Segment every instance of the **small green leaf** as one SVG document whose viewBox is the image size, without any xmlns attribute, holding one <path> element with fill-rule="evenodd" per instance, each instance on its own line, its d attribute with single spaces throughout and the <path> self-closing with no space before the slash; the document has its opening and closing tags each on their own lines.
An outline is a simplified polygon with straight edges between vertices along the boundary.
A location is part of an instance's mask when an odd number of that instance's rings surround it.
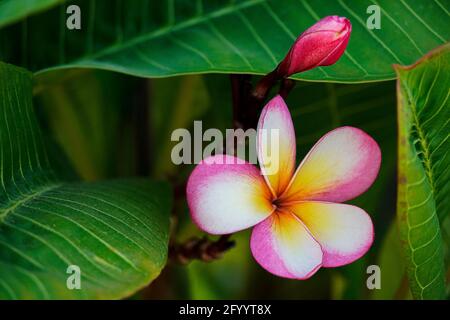
<svg viewBox="0 0 450 320">
<path fill-rule="evenodd" d="M 52 169 L 52 160 L 48 157 L 32 106 L 32 79 L 30 73 L 12 66 L 0 63 L 0 299 L 27 299 L 120 298 L 128 296 L 149 283 L 159 274 L 165 264 L 167 256 L 170 203 L 170 192 L 167 185 L 142 179 L 121 180 L 90 183 L 64 183 Z M 67 267 L 77 265 L 81 271 L 81 290 L 70 290 L 66 284 L 68 278 Z"/>
<path fill-rule="evenodd" d="M 450 212 L 449 184 L 450 178 L 449 132 L 450 106 L 450 45 L 448 44 L 432 52 L 410 67 L 395 66 L 398 76 L 398 123 L 399 127 L 398 146 L 398 188 L 397 211 L 401 237 L 406 258 L 407 271 L 413 297 L 417 299 L 440 299 L 445 297 L 445 272 L 443 242 L 441 231 L 442 224 Z"/>
<path fill-rule="evenodd" d="M 410 64 L 430 50 L 446 42 L 450 37 L 450 31 L 448 27 L 450 0 L 429 1 L 417 0 L 335 0 L 285 0 L 193 1 L 163 0 L 159 1 L 139 0 L 75 0 L 70 2 L 81 7 L 82 30 L 67 30 L 66 25 L 67 16 L 64 4 L 32 19 L 27 20 L 27 24 L 16 24 L 0 31 L 0 60 L 24 66 L 40 74 L 49 70 L 72 67 L 106 69 L 144 77 L 162 77 L 198 73 L 240 73 L 263 74 L 270 72 L 282 60 L 297 37 L 310 26 L 327 15 L 347 16 L 352 23 L 353 30 L 347 50 L 338 63 L 329 67 L 319 68 L 294 76 L 298 79 L 344 82 L 361 82 L 394 79 L 395 75 L 391 64 Z M 365 23 L 370 16 L 366 9 L 372 5 L 379 5 L 381 12 L 381 29 L 370 30 Z"/>
</svg>

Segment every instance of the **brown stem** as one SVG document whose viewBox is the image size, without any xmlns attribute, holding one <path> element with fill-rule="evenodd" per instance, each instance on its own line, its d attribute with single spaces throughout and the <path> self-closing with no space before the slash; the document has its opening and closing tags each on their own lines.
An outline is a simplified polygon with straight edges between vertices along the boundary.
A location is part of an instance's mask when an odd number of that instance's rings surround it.
<svg viewBox="0 0 450 320">
<path fill-rule="evenodd" d="M 280 87 L 279 92 L 278 92 L 283 99 L 286 99 L 292 89 L 295 87 L 296 83 L 294 80 L 288 79 L 283 79 L 283 80 Z"/>
<path fill-rule="evenodd" d="M 260 79 L 260 80 L 255 87 L 251 92 L 248 100 L 248 109 L 251 116 L 251 121 L 250 119 L 248 128 L 256 128 L 257 123 L 259 114 L 268 95 L 270 91 L 277 82 L 281 79 L 276 69 L 265 76 Z"/>
<path fill-rule="evenodd" d="M 232 92 L 233 116 L 233 125 L 234 129 L 247 129 L 251 125 L 252 119 L 254 116 L 251 112 L 250 108 L 248 108 L 248 104 L 249 94 L 252 90 L 251 77 L 250 75 L 232 74 L 230 75 Z"/>
<path fill-rule="evenodd" d="M 233 118 L 233 126 L 238 128 L 242 128 L 243 124 L 241 123 L 239 117 L 240 119 L 239 111 L 242 97 L 241 96 L 241 75 L 230 74 L 232 75 L 230 75 L 232 94 Z"/>
<path fill-rule="evenodd" d="M 277 69 L 275 69 L 275 70 L 266 75 L 260 79 L 260 80 L 252 92 L 252 98 L 257 101 L 262 102 L 266 99 L 268 94 L 270 90 L 277 82 L 277 81 L 281 79 L 277 71 Z"/>
<path fill-rule="evenodd" d="M 218 240 L 214 241 L 206 237 L 200 238 L 194 237 L 181 244 L 170 247 L 169 254 L 170 260 L 181 264 L 186 264 L 193 260 L 200 260 L 205 262 L 209 262 L 221 258 L 225 252 L 235 246 L 235 242 L 229 239 L 231 235 L 223 235 Z"/>
</svg>

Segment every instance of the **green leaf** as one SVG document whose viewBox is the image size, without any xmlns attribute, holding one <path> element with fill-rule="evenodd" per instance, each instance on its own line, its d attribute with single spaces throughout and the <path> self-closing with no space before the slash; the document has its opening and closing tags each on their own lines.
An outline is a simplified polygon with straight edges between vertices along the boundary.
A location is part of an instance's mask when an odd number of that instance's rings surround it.
<svg viewBox="0 0 450 320">
<path fill-rule="evenodd" d="M 193 76 L 184 76 L 167 79 L 156 79 L 152 81 L 153 94 L 151 104 L 149 111 L 152 124 L 152 132 L 154 137 L 158 137 L 159 141 L 154 148 L 154 152 L 157 156 L 155 160 L 153 171 L 155 176 L 175 176 L 177 170 L 182 169 L 174 164 L 171 159 L 171 150 L 178 142 L 172 140 L 171 135 L 173 131 L 179 128 L 190 128 L 198 117 L 203 114 L 211 103 L 206 88 L 205 84 L 201 76 L 195 75 Z M 166 112 L 169 108 L 172 112 Z"/>
<path fill-rule="evenodd" d="M 12 66 L 1 63 L 0 70 L 0 298 L 21 299 L 121 298 L 130 295 L 156 278 L 165 264 L 167 255 L 170 200 L 170 193 L 166 185 L 142 179 L 120 180 L 90 183 L 80 182 L 67 183 L 61 180 L 52 168 L 52 160 L 48 157 L 32 106 L 32 78 L 30 73 Z M 69 276 L 66 272 L 69 265 L 78 265 L 81 270 L 81 290 L 69 290 L 65 283 Z"/>
<path fill-rule="evenodd" d="M 115 73 L 89 69 L 76 69 L 54 72 L 41 77 L 34 83 L 34 97 L 37 110 L 41 111 L 42 127 L 46 135 L 55 140 L 64 151 L 78 174 L 83 180 L 92 181 L 111 177 L 124 176 L 132 176 L 136 173 L 127 170 L 135 163 L 134 157 L 136 153 L 133 143 L 121 143 L 129 136 L 128 131 L 132 129 L 127 121 L 131 121 L 133 114 L 133 94 L 137 86 L 137 79 Z"/>
<path fill-rule="evenodd" d="M 285 55 L 298 35 L 322 17 L 329 15 L 347 16 L 352 21 L 353 31 L 347 51 L 335 66 L 319 68 L 297 75 L 295 79 L 344 82 L 362 82 L 391 79 L 395 77 L 392 64 L 411 64 L 428 51 L 446 42 L 450 37 L 448 25 L 450 0 L 423 1 L 419 0 L 362 0 L 358 1 L 340 0 L 335 1 L 319 0 L 286 0 L 281 3 L 275 0 L 197 1 L 168 0 L 162 1 L 136 0 L 79 0 L 71 2 L 80 6 L 82 14 L 82 30 L 69 30 L 65 27 L 67 16 L 64 5 L 27 20 L 27 24 L 17 24 L 1 31 L 0 60 L 27 67 L 40 74 L 54 69 L 73 67 L 106 69 L 146 77 L 161 77 L 197 73 L 243 73 L 264 74 L 272 70 Z M 381 29 L 369 30 L 366 25 L 368 5 L 378 4 L 381 9 Z"/>
<path fill-rule="evenodd" d="M 444 250 L 445 264 L 447 267 L 446 276 L 447 282 L 446 284 L 447 300 L 450 299 L 450 281 L 447 279 L 450 279 L 450 217 L 448 214 L 443 220 L 441 224 L 441 230 L 442 236 L 444 240 Z"/>
<path fill-rule="evenodd" d="M 4 0 L 0 0 L 0 27 L 3 27 L 16 21 L 18 21 L 38 12 L 46 10 L 67 0 Z"/>
<path fill-rule="evenodd" d="M 398 122 L 399 126 L 398 149 L 398 196 L 397 209 L 399 225 L 406 258 L 408 276 L 413 297 L 417 299 L 437 299 L 445 297 L 445 274 L 443 244 L 440 225 L 448 215 L 450 211 L 449 185 L 450 177 L 449 133 L 450 105 L 450 45 L 448 44 L 432 52 L 410 67 L 395 66 L 398 76 Z"/>
</svg>

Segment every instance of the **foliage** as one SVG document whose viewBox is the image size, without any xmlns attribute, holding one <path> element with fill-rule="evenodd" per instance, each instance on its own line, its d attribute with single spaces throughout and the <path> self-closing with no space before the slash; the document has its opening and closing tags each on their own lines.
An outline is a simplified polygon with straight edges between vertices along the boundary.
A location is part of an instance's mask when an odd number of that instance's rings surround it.
<svg viewBox="0 0 450 320">
<path fill-rule="evenodd" d="M 120 180 L 90 183 L 78 182 L 63 182 L 54 170 L 34 114 L 31 97 L 32 81 L 31 74 L 21 69 L 0 63 L 0 89 L 2 93 L 0 100 L 0 172 L 1 182 L 0 205 L 0 267 L 0 298 L 46 299 L 57 298 L 119 298 L 126 297 L 156 277 L 164 266 L 167 254 L 168 230 L 168 214 L 170 206 L 168 185 L 138 179 L 132 180 Z M 83 290 L 69 290 L 65 285 L 67 276 L 66 271 L 70 265 L 77 265 L 81 270 Z"/>
<path fill-rule="evenodd" d="M 398 154 L 399 159 L 398 170 L 398 212 L 400 230 L 408 264 L 407 269 L 413 296 L 422 299 L 445 298 L 445 277 L 446 271 L 444 260 L 443 240 L 441 232 L 441 225 L 448 217 L 450 210 L 450 200 L 448 196 L 449 166 L 450 158 L 449 154 L 448 127 L 450 116 L 449 88 L 450 78 L 450 46 L 446 45 L 422 58 L 417 64 L 409 67 L 396 67 L 398 74 L 398 115 L 399 119 Z"/>
<path fill-rule="evenodd" d="M 450 64 L 449 32 L 450 0 L 363 0 L 359 1 L 341 0 L 231 0 L 227 1 L 183 0 L 74 0 L 69 3 L 81 6 L 82 30 L 67 30 L 66 25 L 68 0 L 0 0 L 0 183 L 0 299 L 61 299 L 151 298 L 223 299 L 228 298 L 441 299 L 449 296 L 450 237 L 448 152 Z M 255 264 L 248 247 L 248 231 L 233 235 L 237 245 L 218 260 L 207 264 L 198 260 L 185 267 L 166 262 L 170 243 L 183 242 L 191 237 L 204 235 L 191 224 L 182 188 L 193 166 L 175 166 L 170 160 L 172 130 L 181 127 L 193 131 L 193 120 L 202 120 L 203 129 L 233 127 L 232 98 L 229 74 L 267 74 L 280 62 L 297 36 L 314 22 L 327 15 L 347 16 L 354 26 L 347 51 L 336 64 L 294 75 L 296 85 L 287 98 L 297 134 L 299 160 L 322 135 L 338 126 L 349 125 L 363 129 L 376 139 L 382 150 L 382 165 L 376 183 L 353 203 L 370 213 L 375 225 L 375 242 L 366 256 L 351 265 L 331 270 L 323 270 L 307 281 L 294 281 L 273 277 Z M 366 287 L 368 265 L 380 264 L 382 288 L 373 292 Z M 382 25 L 381 30 L 366 28 L 367 6 L 375 4 L 381 7 Z M 66 287 L 67 269 L 71 264 L 80 266 L 82 290 L 70 290 Z"/>
<path fill-rule="evenodd" d="M 300 33 L 320 18 L 329 15 L 347 16 L 352 22 L 353 28 L 352 36 L 346 53 L 336 65 L 328 68 L 319 68 L 296 76 L 294 78 L 321 81 L 358 82 L 393 79 L 395 75 L 391 65 L 395 63 L 404 65 L 412 63 L 430 50 L 448 41 L 448 12 L 449 2 L 410 0 L 393 1 L 389 0 L 336 1 L 320 0 L 286 0 L 281 3 L 274 0 L 206 1 L 165 0 L 161 1 L 138 0 L 78 0 L 70 2 L 80 6 L 83 17 L 82 30 L 76 31 L 66 29 L 66 4 L 50 8 L 56 1 L 46 1 L 50 9 L 44 13 L 11 25 L 0 33 L 3 45 L 0 49 L 0 60 L 24 66 L 40 74 L 57 68 L 78 67 L 111 70 L 139 76 L 158 77 L 197 73 L 243 73 L 264 74 L 272 70 L 284 56 L 295 39 Z M 369 30 L 366 26 L 366 7 L 377 3 L 383 10 L 382 30 Z M 43 5 L 38 1 L 32 1 L 27 11 L 40 10 Z M 13 17 L 3 16 L 3 24 L 14 22 Z"/>
</svg>

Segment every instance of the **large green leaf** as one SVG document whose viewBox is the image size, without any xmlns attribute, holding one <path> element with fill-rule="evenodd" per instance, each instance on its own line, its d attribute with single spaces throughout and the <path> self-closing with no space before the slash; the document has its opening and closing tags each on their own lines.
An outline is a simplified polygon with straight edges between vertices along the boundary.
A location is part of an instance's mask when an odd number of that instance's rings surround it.
<svg viewBox="0 0 450 320">
<path fill-rule="evenodd" d="M 32 83 L 31 74 L 21 69 L 1 63 L 0 68 L 0 262 L 0 298 L 22 299 L 79 298 L 119 298 L 127 296 L 146 285 L 159 274 L 165 263 L 167 254 L 170 202 L 169 191 L 167 185 L 140 179 L 123 180 L 89 183 L 66 183 L 57 177 L 48 156 L 33 112 L 31 95 Z M 67 267 L 75 264 L 81 268 L 81 290 L 70 290 L 66 287 Z"/>
<path fill-rule="evenodd" d="M 450 176 L 449 134 L 450 112 L 450 45 L 448 44 L 427 55 L 417 63 L 409 67 L 396 67 L 398 75 L 398 122 L 399 126 L 398 155 L 398 217 L 407 263 L 407 269 L 413 298 L 426 299 L 443 298 L 445 294 L 445 274 L 443 244 L 440 226 L 449 214 L 450 210 L 449 186 Z"/>
<path fill-rule="evenodd" d="M 213 72 L 262 74 L 271 71 L 284 56 L 297 36 L 309 26 L 325 15 L 345 15 L 352 21 L 353 31 L 347 52 L 336 65 L 309 71 L 295 77 L 299 79 L 326 81 L 355 82 L 393 79 L 395 75 L 391 65 L 412 63 L 428 51 L 447 41 L 450 37 L 450 31 L 448 27 L 450 0 L 425 1 L 421 0 L 362 0 L 358 1 L 340 0 L 287 0 L 282 2 L 273 0 L 207 1 L 166 0 L 162 1 L 137 0 L 78 0 L 70 2 L 80 6 L 82 14 L 82 30 L 67 30 L 65 4 L 36 17 L 32 17 L 24 24 L 17 24 L 0 31 L 0 59 L 9 62 L 27 67 L 39 73 L 57 68 L 80 67 L 107 69 L 145 77 L 160 77 L 184 74 Z M 381 9 L 381 29 L 370 30 L 366 27 L 367 7 L 377 3 Z"/>
</svg>

